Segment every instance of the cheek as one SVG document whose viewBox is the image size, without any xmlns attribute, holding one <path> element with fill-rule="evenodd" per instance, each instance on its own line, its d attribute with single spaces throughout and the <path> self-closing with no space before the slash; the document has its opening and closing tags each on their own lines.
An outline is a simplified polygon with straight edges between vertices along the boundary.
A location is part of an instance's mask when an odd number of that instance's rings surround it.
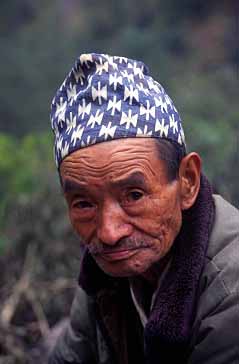
<svg viewBox="0 0 239 364">
<path fill-rule="evenodd" d="M 77 219 L 77 215 L 72 213 L 72 212 L 69 208 L 69 216 L 71 224 L 74 230 L 82 240 L 82 242 L 87 244 L 88 241 L 90 241 L 95 229 L 95 225 L 94 221 L 85 222 L 83 223 Z"/>
<path fill-rule="evenodd" d="M 182 219 L 180 206 L 176 199 L 172 199 L 170 200 L 168 199 L 163 202 L 162 199 L 153 199 L 149 200 L 145 207 L 143 215 L 134 220 L 134 225 L 140 230 L 154 238 L 159 239 L 163 243 L 165 239 L 170 239 L 175 238 L 179 231 L 181 226 L 181 221 Z"/>
<path fill-rule="evenodd" d="M 161 223 L 160 234 L 161 241 L 163 254 L 166 254 L 173 244 L 180 230 L 182 222 L 182 218 L 181 211 L 180 209 L 177 210 L 168 212 L 162 219 Z"/>
</svg>

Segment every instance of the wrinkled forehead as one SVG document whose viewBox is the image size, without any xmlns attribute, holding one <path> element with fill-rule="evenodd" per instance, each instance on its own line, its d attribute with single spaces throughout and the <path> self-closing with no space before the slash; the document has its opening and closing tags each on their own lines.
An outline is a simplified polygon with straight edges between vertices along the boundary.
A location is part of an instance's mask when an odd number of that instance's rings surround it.
<svg viewBox="0 0 239 364">
<path fill-rule="evenodd" d="M 103 162 L 104 160 L 109 161 L 109 158 L 115 158 L 121 156 L 132 155 L 136 160 L 137 154 L 146 153 L 156 153 L 156 143 L 154 139 L 146 138 L 139 139 L 135 138 L 123 138 L 125 139 L 120 139 L 103 142 L 81 149 L 77 150 L 66 157 L 66 161 L 70 159 L 75 160 L 80 160 L 84 159 L 87 160 L 91 159 L 95 159 L 99 162 Z"/>
<path fill-rule="evenodd" d="M 146 178 L 154 175 L 161 170 L 164 171 L 164 166 L 162 161 L 158 157 L 155 140 L 144 138 L 140 139 L 132 138 L 125 138 L 127 139 L 114 140 L 93 145 L 86 148 L 80 149 L 67 156 L 63 161 L 60 168 L 60 173 L 62 178 L 75 178 L 80 179 L 83 183 L 88 177 L 95 178 L 105 178 L 115 180 L 120 179 L 123 174 L 126 177 L 133 174 L 134 178 L 139 177 L 141 173 Z"/>
</svg>

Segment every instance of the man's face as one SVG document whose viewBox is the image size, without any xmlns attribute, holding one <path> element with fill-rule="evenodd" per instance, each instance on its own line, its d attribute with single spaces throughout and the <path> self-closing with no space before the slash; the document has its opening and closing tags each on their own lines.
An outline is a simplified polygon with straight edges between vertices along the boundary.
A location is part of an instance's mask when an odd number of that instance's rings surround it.
<svg viewBox="0 0 239 364">
<path fill-rule="evenodd" d="M 154 139 L 148 138 L 133 138 L 116 140 L 101 143 L 76 151 L 65 158 L 61 165 L 60 171 L 62 179 L 64 193 L 68 204 L 70 218 L 74 228 L 81 238 L 102 270 L 113 276 L 129 276 L 141 274 L 147 271 L 156 263 L 165 256 L 171 247 L 180 229 L 182 221 L 181 212 L 180 186 L 178 181 L 168 182 L 166 168 L 164 162 L 159 159 Z"/>
</svg>

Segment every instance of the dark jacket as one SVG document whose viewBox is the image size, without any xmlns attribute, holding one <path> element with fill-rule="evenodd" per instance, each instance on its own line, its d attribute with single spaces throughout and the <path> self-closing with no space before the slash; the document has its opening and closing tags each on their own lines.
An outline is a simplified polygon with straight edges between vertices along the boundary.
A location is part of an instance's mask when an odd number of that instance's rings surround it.
<svg viewBox="0 0 239 364">
<path fill-rule="evenodd" d="M 113 279 L 106 276 L 99 280 L 101 273 L 89 256 L 83 263 L 84 271 L 90 272 L 91 280 L 87 276 L 82 278 L 72 307 L 70 324 L 62 334 L 49 360 L 49 364 L 124 364 L 143 363 L 156 364 L 171 362 L 189 364 L 234 364 L 239 363 L 239 211 L 224 200 L 219 196 L 214 196 L 215 214 L 199 226 L 195 235 L 191 234 L 195 217 L 188 222 L 190 230 L 185 231 L 179 245 L 184 247 L 180 250 L 176 248 L 176 255 L 186 257 L 185 264 L 179 259 L 175 261 L 171 273 L 164 280 L 165 284 L 161 287 L 152 313 L 144 331 L 132 302 L 129 292 L 127 279 Z M 186 241 L 199 240 L 202 231 L 209 233 L 207 245 L 199 243 L 197 249 Z M 207 206 L 203 204 L 195 209 L 200 211 L 201 220 Z M 94 280 L 92 287 L 88 284 Z"/>
</svg>

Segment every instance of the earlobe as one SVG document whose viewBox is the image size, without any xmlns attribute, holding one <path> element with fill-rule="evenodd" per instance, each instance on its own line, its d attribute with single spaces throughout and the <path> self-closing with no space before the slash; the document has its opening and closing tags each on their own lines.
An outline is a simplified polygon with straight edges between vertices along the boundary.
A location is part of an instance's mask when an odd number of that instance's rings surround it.
<svg viewBox="0 0 239 364">
<path fill-rule="evenodd" d="M 179 177 L 181 192 L 181 209 L 186 210 L 190 208 L 194 204 L 199 192 L 200 186 L 201 164 L 201 160 L 200 156 L 196 153 L 191 153 L 186 155 L 181 162 L 179 170 Z"/>
</svg>

